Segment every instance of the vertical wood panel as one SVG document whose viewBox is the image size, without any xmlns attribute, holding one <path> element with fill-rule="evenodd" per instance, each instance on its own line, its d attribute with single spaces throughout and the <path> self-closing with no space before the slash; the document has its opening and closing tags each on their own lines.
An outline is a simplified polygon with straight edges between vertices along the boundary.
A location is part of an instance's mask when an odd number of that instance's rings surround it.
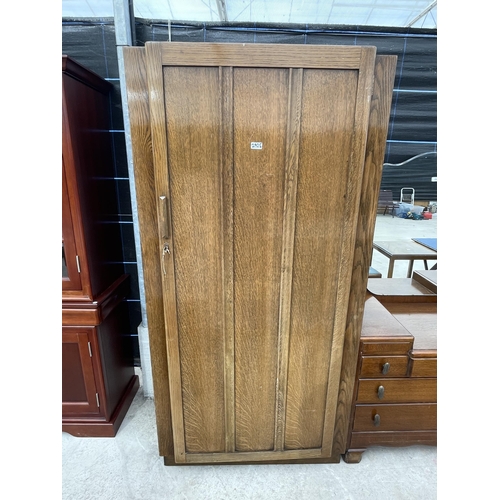
<svg viewBox="0 0 500 500">
<path fill-rule="evenodd" d="M 286 449 L 322 447 L 323 430 L 338 282 L 339 265 L 342 257 L 342 233 L 347 192 L 348 169 L 351 155 L 357 81 L 357 71 L 330 71 L 304 70 L 301 137 L 300 145 L 292 300 L 288 387 L 285 441 Z"/>
<path fill-rule="evenodd" d="M 235 452 L 235 405 L 234 356 L 234 246 L 233 235 L 234 231 L 233 194 L 234 190 L 233 167 L 233 68 L 219 68 L 220 80 L 221 107 L 220 146 L 220 156 L 222 164 L 221 189 L 222 235 L 222 248 L 223 270 L 224 275 L 222 300 L 224 304 L 224 383 L 225 405 L 225 452 Z"/>
<path fill-rule="evenodd" d="M 365 306 L 365 293 L 373 249 L 373 241 L 376 219 L 378 196 L 380 188 L 390 112 L 392 101 L 393 86 L 397 60 L 397 56 L 376 56 L 373 95 L 371 101 L 369 122 L 362 184 L 352 271 L 352 276 L 343 352 L 342 368 L 338 394 L 333 447 L 333 455 L 345 453 L 350 420 L 360 336 Z"/>
<path fill-rule="evenodd" d="M 287 121 L 287 128 L 285 162 L 285 184 L 283 218 L 283 234 L 281 272 L 278 347 L 278 375 L 276 385 L 276 424 L 275 451 L 284 451 L 284 435 L 286 408 L 288 373 L 289 345 L 293 258 L 296 210 L 296 202 L 298 179 L 298 170 L 302 96 L 302 87 L 303 69 L 291 69 L 290 74 Z"/>
<path fill-rule="evenodd" d="M 137 47 L 127 47 L 123 49 L 132 146 L 134 172 L 137 200 L 139 226 L 141 237 L 141 245 L 144 279 L 151 357 L 159 454 L 173 461 L 173 447 L 172 424 L 170 410 L 170 395 L 165 336 L 165 320 L 163 312 L 163 305 L 160 262 L 158 258 L 158 240 L 155 186 L 147 83 L 145 49 Z"/>
<path fill-rule="evenodd" d="M 275 401 L 277 366 L 277 345 L 281 252 L 281 240 L 283 217 L 284 163 L 288 92 L 288 70 L 234 68 L 234 154 L 235 162 L 234 181 L 235 185 L 234 204 L 235 327 L 236 447 L 238 451 L 274 450 L 275 424 Z M 262 149 L 251 149 L 251 142 L 262 142 Z"/>
<path fill-rule="evenodd" d="M 186 460 L 185 452 L 184 423 L 182 407 L 182 396 L 177 315 L 177 307 L 175 283 L 175 273 L 172 256 L 163 252 L 165 241 L 160 236 L 163 230 L 159 222 L 161 213 L 158 204 L 159 196 L 167 196 L 170 200 L 170 186 L 167 165 L 167 142 L 163 74 L 161 62 L 161 47 L 157 44 L 146 44 L 146 62 L 151 129 L 151 141 L 154 166 L 155 197 L 157 212 L 157 233 L 159 237 L 157 241 L 157 260 L 161 267 L 161 279 L 165 333 L 168 367 L 169 385 L 171 401 L 171 411 L 175 461 L 183 464 Z M 175 252 L 173 246 L 171 252 Z M 172 244 L 171 239 L 168 243 Z"/>
<path fill-rule="evenodd" d="M 225 435 L 223 326 L 224 322 L 221 251 L 222 245 L 221 181 L 219 136 L 220 116 L 218 68 L 184 68 L 168 67 L 164 69 L 166 117 L 172 224 L 181 373 L 186 452 L 225 452 Z"/>
<path fill-rule="evenodd" d="M 354 124 L 351 133 L 352 139 L 347 181 L 342 232 L 341 257 L 339 269 L 337 292 L 337 301 L 332 342 L 327 397 L 326 403 L 322 451 L 323 456 L 331 456 L 337 405 L 338 389 L 341 375 L 343 350 L 351 282 L 356 233 L 363 176 L 371 99 L 373 88 L 376 48 L 368 47 L 362 52 L 358 78 Z"/>
</svg>

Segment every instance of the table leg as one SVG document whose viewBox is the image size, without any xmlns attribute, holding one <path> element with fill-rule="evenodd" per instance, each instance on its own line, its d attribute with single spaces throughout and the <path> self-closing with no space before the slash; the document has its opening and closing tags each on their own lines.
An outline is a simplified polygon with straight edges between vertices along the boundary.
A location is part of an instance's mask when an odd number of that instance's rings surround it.
<svg viewBox="0 0 500 500">
<path fill-rule="evenodd" d="M 426 270 L 428 270 L 428 265 L 427 260 L 422 261 L 424 262 L 425 271 Z"/>
<path fill-rule="evenodd" d="M 412 277 L 413 263 L 414 262 L 411 258 L 409 261 L 408 269 L 407 278 L 411 278 Z"/>
<path fill-rule="evenodd" d="M 390 258 L 389 263 L 388 272 L 387 276 L 388 278 L 392 278 L 394 267 L 394 259 Z"/>
</svg>

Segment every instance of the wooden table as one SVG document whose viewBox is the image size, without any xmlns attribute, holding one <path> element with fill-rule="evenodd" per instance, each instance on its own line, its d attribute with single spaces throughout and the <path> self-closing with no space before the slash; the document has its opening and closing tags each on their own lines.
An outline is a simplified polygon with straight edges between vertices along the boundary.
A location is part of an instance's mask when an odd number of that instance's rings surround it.
<svg viewBox="0 0 500 500">
<path fill-rule="evenodd" d="M 389 258 L 389 265 L 387 277 L 392 278 L 394 267 L 394 262 L 397 260 L 409 260 L 407 277 L 410 278 L 412 275 L 414 260 L 423 260 L 426 271 L 428 269 L 427 260 L 437 260 L 437 252 L 434 251 L 412 240 L 397 240 L 395 241 L 382 241 L 374 242 L 373 247 L 383 255 Z"/>
</svg>

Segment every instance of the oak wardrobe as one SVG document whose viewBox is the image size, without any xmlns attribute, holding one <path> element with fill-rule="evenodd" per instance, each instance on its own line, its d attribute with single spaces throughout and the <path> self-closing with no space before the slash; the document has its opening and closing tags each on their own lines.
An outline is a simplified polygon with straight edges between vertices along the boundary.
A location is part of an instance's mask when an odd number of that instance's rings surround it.
<svg viewBox="0 0 500 500">
<path fill-rule="evenodd" d="M 145 284 L 159 448 L 166 464 L 338 462 L 345 450 L 360 333 L 396 62 L 394 56 L 377 56 L 375 47 L 147 42 L 144 48 L 124 48 L 124 57 Z"/>
</svg>

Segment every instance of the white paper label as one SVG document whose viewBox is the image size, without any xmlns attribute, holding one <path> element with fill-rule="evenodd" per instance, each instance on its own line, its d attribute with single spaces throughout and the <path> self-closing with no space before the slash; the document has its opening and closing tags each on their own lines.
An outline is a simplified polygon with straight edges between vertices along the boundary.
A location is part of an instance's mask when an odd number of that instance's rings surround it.
<svg viewBox="0 0 500 500">
<path fill-rule="evenodd" d="M 262 148 L 263 147 L 261 142 L 251 142 L 251 149 L 256 149 L 261 150 Z"/>
</svg>

